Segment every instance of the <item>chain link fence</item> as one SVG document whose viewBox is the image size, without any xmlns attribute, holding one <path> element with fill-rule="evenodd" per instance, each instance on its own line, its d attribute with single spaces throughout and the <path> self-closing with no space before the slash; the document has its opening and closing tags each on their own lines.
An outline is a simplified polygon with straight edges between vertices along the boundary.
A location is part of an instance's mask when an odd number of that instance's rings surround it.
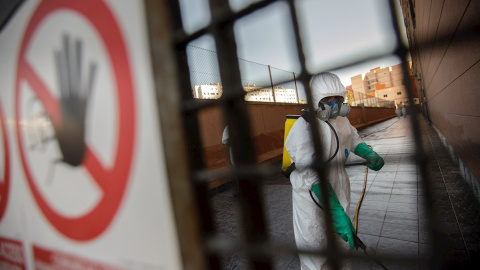
<svg viewBox="0 0 480 270">
<path fill-rule="evenodd" d="M 351 96 L 349 94 L 349 99 L 346 101 L 352 106 L 357 106 L 374 107 L 391 108 L 395 108 L 395 101 L 392 101 L 376 97 L 372 97 L 364 98 L 362 93 L 356 93 Z"/>
<path fill-rule="evenodd" d="M 239 67 L 241 75 L 241 79 L 245 92 L 245 99 L 248 101 L 269 102 L 288 103 L 299 103 L 298 90 L 294 72 L 285 71 L 280 69 L 239 58 Z M 219 98 L 223 92 L 218 61 L 217 53 L 213 51 L 191 45 L 187 45 L 187 51 L 188 63 L 190 70 L 190 81 L 194 98 Z"/>
<path fill-rule="evenodd" d="M 245 91 L 245 100 L 259 102 L 294 103 L 307 103 L 306 98 L 299 94 L 303 89 L 302 85 L 297 84 L 297 75 L 293 72 L 280 69 L 267 65 L 262 64 L 239 58 L 238 59 L 242 85 Z M 213 51 L 188 44 L 187 49 L 188 64 L 190 69 L 190 81 L 193 97 L 200 99 L 213 99 L 220 98 L 223 92 L 217 53 Z M 355 91 L 348 93 L 346 101 L 352 106 L 395 108 L 395 102 L 377 97 L 369 97 L 362 93 Z"/>
</svg>

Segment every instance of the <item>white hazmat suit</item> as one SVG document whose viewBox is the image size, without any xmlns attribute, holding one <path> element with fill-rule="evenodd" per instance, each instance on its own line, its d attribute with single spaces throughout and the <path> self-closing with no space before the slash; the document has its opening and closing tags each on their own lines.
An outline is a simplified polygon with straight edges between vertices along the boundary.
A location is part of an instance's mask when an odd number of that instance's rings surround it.
<svg viewBox="0 0 480 270">
<path fill-rule="evenodd" d="M 314 169 L 310 168 L 315 158 L 314 146 L 312 140 L 311 125 L 301 116 L 293 125 L 285 142 L 285 146 L 296 168 L 290 175 L 290 179 L 292 186 L 293 216 L 294 231 L 297 247 L 304 249 L 317 249 L 326 247 L 325 213 L 312 200 L 309 191 L 314 184 L 320 180 L 318 175 Z M 340 202 L 348 216 L 350 200 L 350 182 L 344 166 L 349 154 L 353 152 L 358 144 L 363 143 L 356 130 L 345 116 L 328 120 L 338 134 L 339 145 L 338 154 L 327 164 L 326 176 Z M 319 101 L 325 97 L 334 96 L 345 97 L 347 91 L 336 75 L 329 73 L 322 73 L 312 77 L 311 84 L 314 108 L 317 109 Z M 321 160 L 327 160 L 335 153 L 337 141 L 332 130 L 325 122 L 315 118 L 318 123 L 322 147 Z M 300 255 L 301 269 L 328 269 L 326 258 L 308 255 Z M 342 240 L 339 236 L 335 235 L 339 241 L 337 246 L 348 248 L 348 244 Z M 348 260 L 341 269 L 350 269 L 352 264 Z"/>
</svg>

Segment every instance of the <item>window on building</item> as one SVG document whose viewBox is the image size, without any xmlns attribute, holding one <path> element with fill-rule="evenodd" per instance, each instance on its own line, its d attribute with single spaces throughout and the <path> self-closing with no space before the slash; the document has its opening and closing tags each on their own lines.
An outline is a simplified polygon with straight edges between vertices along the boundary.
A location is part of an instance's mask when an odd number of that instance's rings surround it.
<svg viewBox="0 0 480 270">
<path fill-rule="evenodd" d="M 401 92 L 397 92 L 397 95 L 401 95 L 402 93 Z"/>
<path fill-rule="evenodd" d="M 388 96 L 389 95 L 384 95 L 382 96 L 386 98 Z"/>
</svg>

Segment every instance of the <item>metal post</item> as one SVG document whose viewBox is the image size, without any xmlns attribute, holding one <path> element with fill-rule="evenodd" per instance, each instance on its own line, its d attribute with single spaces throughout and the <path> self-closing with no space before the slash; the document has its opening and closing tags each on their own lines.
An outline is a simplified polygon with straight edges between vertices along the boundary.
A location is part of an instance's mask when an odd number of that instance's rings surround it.
<svg viewBox="0 0 480 270">
<path fill-rule="evenodd" d="M 298 105 L 300 103 L 298 91 L 296 80 L 296 77 L 294 72 L 292 72 L 293 74 L 295 86 L 296 94 L 297 101 Z"/>
<path fill-rule="evenodd" d="M 272 78 L 271 69 L 270 65 L 268 65 L 269 72 L 271 85 L 272 90 L 273 102 L 276 103 L 275 92 L 273 84 L 273 82 Z"/>
<path fill-rule="evenodd" d="M 206 233 L 213 231 L 213 222 L 205 200 L 199 201 L 194 194 L 194 190 L 206 189 L 207 185 L 194 185 L 191 180 L 191 173 L 190 164 L 198 165 L 200 170 L 203 166 L 202 153 L 194 150 L 201 149 L 199 139 L 189 134 L 194 132 L 187 132 L 186 126 L 193 129 L 187 129 L 198 131 L 198 126 L 192 127 L 189 122 L 197 123 L 196 119 L 189 118 L 184 120 L 186 113 L 179 104 L 191 96 L 189 81 L 190 74 L 188 69 L 185 46 L 175 52 L 172 43 L 179 41 L 173 39 L 177 30 L 182 29 L 180 12 L 180 8 L 176 2 L 145 0 L 146 21 L 148 26 L 148 37 L 150 44 L 150 54 L 154 83 L 155 100 L 158 109 L 157 113 L 159 122 L 169 127 L 159 129 L 166 152 L 165 161 L 168 184 L 171 194 L 182 194 L 182 196 L 172 196 L 171 202 L 172 204 L 182 262 L 184 269 L 195 269 L 202 270 L 211 269 L 220 264 L 218 258 L 210 254 L 204 249 Z M 189 116 L 197 116 L 194 114 L 188 113 Z M 163 89 L 171 89 L 175 91 L 167 91 Z M 188 216 L 183 213 L 193 213 Z M 198 153 L 195 157 L 192 153 Z M 198 210 L 202 213 L 197 215 Z"/>
</svg>

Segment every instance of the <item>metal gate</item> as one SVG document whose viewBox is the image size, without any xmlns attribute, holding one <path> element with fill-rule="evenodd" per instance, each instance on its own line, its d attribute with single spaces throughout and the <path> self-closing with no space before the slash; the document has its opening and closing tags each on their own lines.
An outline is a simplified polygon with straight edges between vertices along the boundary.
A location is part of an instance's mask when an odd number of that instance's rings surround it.
<svg viewBox="0 0 480 270">
<path fill-rule="evenodd" d="M 181 10 L 178 1 L 162 1 L 146 0 L 146 8 L 156 85 L 168 90 L 156 91 L 160 106 L 160 117 L 165 127 L 172 127 L 162 134 L 166 149 L 170 179 L 174 179 L 171 185 L 183 259 L 185 269 L 221 269 L 220 259 L 227 253 L 238 253 L 248 258 L 248 263 L 251 269 L 273 269 L 272 261 L 274 256 L 280 254 L 315 254 L 329 257 L 332 268 L 337 269 L 341 260 L 361 255 L 354 255 L 341 252 L 333 241 L 334 234 L 331 225 L 331 214 L 327 210 L 328 238 L 328 248 L 324 250 L 300 250 L 293 245 L 280 245 L 269 241 L 261 190 L 262 180 L 279 173 L 277 167 L 258 164 L 251 129 L 239 67 L 234 30 L 234 22 L 277 1 L 268 0 L 256 2 L 238 11 L 232 11 L 227 0 L 209 0 L 211 20 L 209 25 L 191 34 L 186 34 L 183 28 Z M 187 50 L 188 43 L 206 34 L 210 34 L 214 37 L 217 50 L 220 75 L 223 86 L 223 94 L 221 98 L 201 101 L 195 100 L 192 95 Z M 219 171 L 209 170 L 205 165 L 198 120 L 198 112 L 211 107 L 218 107 L 222 109 L 225 124 L 229 127 L 233 159 L 236 161 L 235 167 Z M 212 214 L 208 193 L 209 180 L 224 177 L 237 180 L 240 193 L 242 239 L 231 239 L 218 234 Z M 415 137 L 415 160 L 419 167 L 426 198 L 427 213 L 431 213 L 432 209 L 431 189 L 426 165 L 428 160 L 423 148 L 416 108 L 412 106 L 411 126 Z M 307 69 L 296 4 L 294 0 L 288 0 L 288 5 L 295 35 L 297 54 L 302 70 L 295 78 L 305 86 L 308 101 L 312 100 L 312 96 L 309 81 L 312 75 Z M 394 2 L 390 1 L 390 12 L 392 28 L 396 37 L 396 49 L 390 53 L 402 59 L 403 74 L 408 77 L 407 59 L 409 51 L 401 41 Z M 351 66 L 370 60 L 377 59 L 385 55 L 379 54 L 339 64 L 331 69 Z M 315 149 L 317 153 L 322 151 L 316 122 L 312 120 Z M 398 257 L 381 257 L 379 258 L 403 262 L 409 261 L 415 263 L 418 258 Z M 409 104 L 414 104 L 411 83 L 406 79 Z M 325 186 L 324 168 L 316 167 Z M 313 112 L 313 105 L 310 101 L 308 107 Z M 186 152 L 188 159 L 184 159 Z"/>
</svg>

